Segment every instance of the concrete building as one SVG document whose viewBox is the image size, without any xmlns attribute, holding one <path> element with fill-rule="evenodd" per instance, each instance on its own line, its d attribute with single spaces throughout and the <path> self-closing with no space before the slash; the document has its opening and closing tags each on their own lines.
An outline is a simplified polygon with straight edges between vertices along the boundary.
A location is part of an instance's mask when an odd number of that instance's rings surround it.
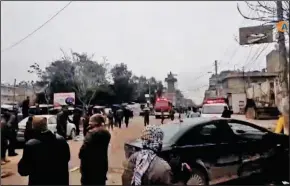
<svg viewBox="0 0 290 186">
<path fill-rule="evenodd" d="M 283 67 L 279 59 L 279 51 L 277 50 L 273 50 L 267 54 L 266 57 L 266 66 L 267 72 L 271 72 L 275 73 L 282 72 Z M 289 57 L 288 58 L 288 64 L 289 62 Z M 289 55 L 289 54 L 287 55 L 288 57 Z"/>
<path fill-rule="evenodd" d="M 246 104 L 246 90 L 254 83 L 260 84 L 268 80 L 272 81 L 276 78 L 278 74 L 276 73 L 255 71 L 251 72 L 237 72 L 231 73 L 226 76 L 221 80 L 223 89 L 223 93 L 226 94 L 229 101 L 229 105 L 231 106 L 234 113 L 241 113 L 243 109 L 243 108 Z"/>
<path fill-rule="evenodd" d="M 33 103 L 36 97 L 36 96 L 32 87 L 22 86 L 14 86 L 7 84 L 1 84 L 1 104 L 10 104 L 14 103 L 15 104 L 19 104 L 28 96 L 29 96 L 32 103 Z"/>
</svg>

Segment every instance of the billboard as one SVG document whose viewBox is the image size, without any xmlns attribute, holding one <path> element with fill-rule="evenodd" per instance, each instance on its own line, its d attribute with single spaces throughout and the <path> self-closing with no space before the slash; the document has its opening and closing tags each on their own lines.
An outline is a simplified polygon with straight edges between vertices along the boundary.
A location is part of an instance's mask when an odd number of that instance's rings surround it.
<svg viewBox="0 0 290 186">
<path fill-rule="evenodd" d="M 273 25 L 260 25 L 262 26 L 245 27 L 239 28 L 239 41 L 240 45 L 248 45 L 257 44 L 268 43 L 272 43 L 273 41 Z"/>
<path fill-rule="evenodd" d="M 53 100 L 53 105 L 56 106 L 61 106 L 70 104 L 74 105 L 75 103 L 75 93 L 73 92 L 69 92 L 67 93 L 54 93 Z"/>
</svg>

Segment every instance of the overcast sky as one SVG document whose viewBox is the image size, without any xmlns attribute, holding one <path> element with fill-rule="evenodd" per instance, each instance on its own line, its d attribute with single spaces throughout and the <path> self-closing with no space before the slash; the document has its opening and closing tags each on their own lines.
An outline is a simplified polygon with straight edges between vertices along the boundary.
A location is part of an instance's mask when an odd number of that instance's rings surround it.
<svg viewBox="0 0 290 186">
<path fill-rule="evenodd" d="M 275 47 L 269 45 L 257 60 L 251 60 L 259 50 L 263 50 L 261 46 L 254 46 L 250 54 L 250 47 L 240 47 L 235 39 L 238 35 L 238 28 L 258 24 L 243 19 L 239 14 L 236 7 L 237 2 L 196 2 L 192 1 L 180 2 L 176 1 L 164 2 L 113 2 L 95 2 L 73 2 L 53 20 L 25 41 L 13 48 L 1 53 L 1 81 L 12 83 L 15 77 L 17 81 L 26 80 L 32 80 L 36 78 L 27 73 L 29 66 L 36 61 L 44 68 L 50 62 L 62 56 L 60 48 L 68 52 L 72 49 L 77 52 L 86 52 L 94 55 L 96 60 L 100 60 L 102 56 L 107 56 L 109 62 L 113 65 L 120 62 L 125 62 L 135 75 L 153 76 L 162 81 L 170 70 L 177 75 L 178 86 L 186 96 L 199 103 L 203 97 L 209 77 L 214 70 L 214 59 L 219 61 L 219 70 L 239 68 L 246 64 L 246 70 L 261 69 L 265 67 L 265 54 Z M 69 2 L 59 2 L 48 1 L 34 2 L 5 2 L 1 1 L 1 50 L 5 49 L 24 37 L 46 21 Z M 250 9 L 242 8 L 247 15 L 251 14 Z"/>
</svg>

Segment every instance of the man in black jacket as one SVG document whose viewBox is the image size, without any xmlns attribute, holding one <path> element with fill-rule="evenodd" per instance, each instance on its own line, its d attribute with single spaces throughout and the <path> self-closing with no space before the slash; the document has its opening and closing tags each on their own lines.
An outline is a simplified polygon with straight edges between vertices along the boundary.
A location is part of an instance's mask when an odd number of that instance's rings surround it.
<svg viewBox="0 0 290 186">
<path fill-rule="evenodd" d="M 18 124 L 16 114 L 12 111 L 4 110 L 4 111 L 3 115 L 5 120 L 6 120 L 5 125 L 6 130 L 7 138 L 9 142 L 8 149 L 8 156 L 15 156 L 19 155 L 15 152 L 17 140 L 17 136 Z"/>
<path fill-rule="evenodd" d="M 108 170 L 108 148 L 111 137 L 110 133 L 108 131 L 104 126 L 104 120 L 103 116 L 99 114 L 94 114 L 96 115 L 91 116 L 89 122 L 89 129 L 88 133 L 85 138 L 84 142 L 80 150 L 79 155 L 79 159 L 81 160 L 81 164 L 80 168 L 81 172 L 81 185 L 105 185 L 107 179 L 106 175 Z"/>
<path fill-rule="evenodd" d="M 27 99 L 24 100 L 22 104 L 22 112 L 23 118 L 24 118 L 28 117 L 29 113 L 28 114 L 30 100 L 28 95 Z"/>
<path fill-rule="evenodd" d="M 28 185 L 69 185 L 69 169 L 68 164 L 70 160 L 70 151 L 69 146 L 66 141 L 63 137 L 57 134 L 53 134 L 50 130 L 47 129 L 47 119 L 40 117 L 33 117 L 33 129 L 35 130 L 34 137 L 25 143 L 22 158 L 18 164 L 18 171 L 21 176 L 29 176 L 29 180 Z"/>
<path fill-rule="evenodd" d="M 73 123 L 74 122 L 70 120 L 69 116 L 69 112 L 67 107 L 63 107 L 62 111 L 57 114 L 57 124 L 56 129 L 57 127 L 57 133 L 62 136 L 66 139 L 67 137 L 67 122 Z"/>
</svg>

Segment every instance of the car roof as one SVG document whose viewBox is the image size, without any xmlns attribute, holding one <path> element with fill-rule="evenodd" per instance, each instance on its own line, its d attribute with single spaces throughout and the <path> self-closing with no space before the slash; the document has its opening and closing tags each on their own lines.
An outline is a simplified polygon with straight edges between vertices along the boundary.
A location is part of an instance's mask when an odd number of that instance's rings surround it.
<svg viewBox="0 0 290 186">
<path fill-rule="evenodd" d="M 227 104 L 225 103 L 211 103 L 207 104 L 203 104 L 203 106 L 227 106 Z"/>
</svg>

